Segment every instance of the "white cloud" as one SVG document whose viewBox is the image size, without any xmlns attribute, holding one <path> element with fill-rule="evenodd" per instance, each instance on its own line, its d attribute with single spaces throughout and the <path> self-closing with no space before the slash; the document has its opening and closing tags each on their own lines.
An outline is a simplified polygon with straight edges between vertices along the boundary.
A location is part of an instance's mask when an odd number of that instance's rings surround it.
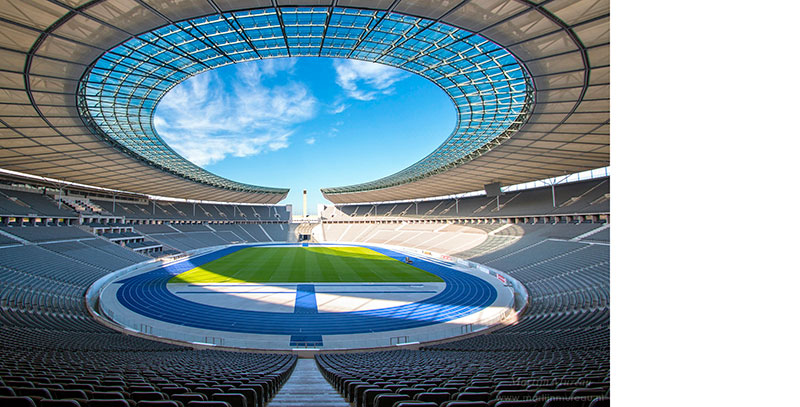
<svg viewBox="0 0 800 407">
<path fill-rule="evenodd" d="M 316 140 L 316 138 L 314 137 L 310 137 L 305 140 L 306 144 L 311 145 L 315 144 Z"/>
<path fill-rule="evenodd" d="M 400 69 L 380 64 L 356 60 L 334 59 L 333 63 L 336 74 L 336 82 L 345 92 L 351 98 L 364 101 L 373 100 L 379 93 L 386 94 L 393 92 L 392 85 L 397 82 L 407 77 L 408 73 Z"/>
<path fill-rule="evenodd" d="M 236 74 L 239 79 L 250 85 L 257 85 L 263 77 L 273 77 L 282 72 L 293 73 L 297 60 L 296 58 L 275 58 L 238 64 L 236 66 Z"/>
<path fill-rule="evenodd" d="M 293 125 L 315 117 L 318 102 L 305 85 L 294 83 L 272 87 L 265 86 L 259 81 L 271 71 L 291 69 L 294 63 L 285 62 L 281 67 L 270 66 L 263 68 L 255 64 L 245 64 L 241 67 L 237 67 L 236 78 L 240 81 L 228 88 L 220 76 L 213 71 L 191 78 L 175 87 L 161 100 L 154 118 L 154 124 L 159 135 L 177 152 L 197 165 L 204 166 L 220 161 L 229 156 L 245 157 L 259 154 L 266 151 L 275 151 L 288 147 Z"/>
<path fill-rule="evenodd" d="M 211 136 L 207 134 L 199 134 L 175 133 L 160 131 L 159 134 L 180 154 L 197 165 L 203 166 L 220 161 L 229 156 L 240 157 L 245 157 L 258 154 L 266 149 L 275 151 L 288 146 L 288 138 L 292 133 L 264 135 L 260 137 L 246 138 L 219 136 Z"/>
<path fill-rule="evenodd" d="M 338 103 L 333 106 L 333 107 L 329 109 L 329 113 L 333 114 L 337 114 L 341 113 L 349 107 L 350 106 L 343 103 Z"/>
</svg>

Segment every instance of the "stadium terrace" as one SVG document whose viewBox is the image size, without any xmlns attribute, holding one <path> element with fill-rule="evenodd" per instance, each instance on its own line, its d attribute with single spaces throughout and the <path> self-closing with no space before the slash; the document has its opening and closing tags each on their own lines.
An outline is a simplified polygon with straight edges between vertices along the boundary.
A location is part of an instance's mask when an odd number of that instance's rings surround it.
<svg viewBox="0 0 800 407">
<path fill-rule="evenodd" d="M 554 406 L 597 407 L 610 405 L 609 315 L 610 179 L 609 172 L 610 2 L 571 0 L 360 1 L 162 0 L 7 0 L 0 12 L 0 406 L 202 407 L 327 406 L 381 407 Z M 250 185 L 217 175 L 188 161 L 165 143 L 152 126 L 155 107 L 168 91 L 192 76 L 234 63 L 289 57 L 329 57 L 353 59 L 396 67 L 428 79 L 448 95 L 458 113 L 455 128 L 438 147 L 400 172 L 370 174 L 373 181 L 321 189 L 329 202 L 316 217 L 293 217 L 291 205 L 282 203 L 293 185 L 281 185 L 280 173 L 263 185 Z"/>
</svg>

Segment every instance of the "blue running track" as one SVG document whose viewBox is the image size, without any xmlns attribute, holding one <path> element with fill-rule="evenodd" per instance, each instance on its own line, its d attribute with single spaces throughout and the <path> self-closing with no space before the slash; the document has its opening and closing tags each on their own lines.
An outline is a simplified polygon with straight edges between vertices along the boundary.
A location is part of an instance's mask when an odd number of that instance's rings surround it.
<svg viewBox="0 0 800 407">
<path fill-rule="evenodd" d="M 449 268 L 444 262 L 432 262 L 418 258 L 414 258 L 414 266 L 439 276 L 446 284 L 444 290 L 434 296 L 419 302 L 387 308 L 346 312 L 317 312 L 313 284 L 297 284 L 297 307 L 294 313 L 263 312 L 219 307 L 193 302 L 175 295 L 168 290 L 167 282 L 176 275 L 249 246 L 243 245 L 224 249 L 161 268 L 116 282 L 120 286 L 115 296 L 122 305 L 138 314 L 168 323 L 198 328 L 243 333 L 278 335 L 333 335 L 378 332 L 422 327 L 454 320 L 480 311 L 493 303 L 497 297 L 496 289 L 486 280 Z M 381 247 L 363 246 L 401 261 L 407 256 Z"/>
</svg>

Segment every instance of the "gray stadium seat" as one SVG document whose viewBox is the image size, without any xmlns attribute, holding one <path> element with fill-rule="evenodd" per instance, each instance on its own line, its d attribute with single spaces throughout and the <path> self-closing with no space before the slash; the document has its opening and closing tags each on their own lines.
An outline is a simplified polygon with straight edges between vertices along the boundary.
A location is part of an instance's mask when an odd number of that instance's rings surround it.
<svg viewBox="0 0 800 407">
<path fill-rule="evenodd" d="M 0 396 L 0 405 L 7 407 L 37 407 L 33 399 L 29 397 L 25 396 Z"/>
<path fill-rule="evenodd" d="M 81 404 L 77 400 L 69 399 L 61 399 L 57 400 L 51 399 L 43 399 L 38 403 L 38 407 L 81 407 Z"/>
</svg>

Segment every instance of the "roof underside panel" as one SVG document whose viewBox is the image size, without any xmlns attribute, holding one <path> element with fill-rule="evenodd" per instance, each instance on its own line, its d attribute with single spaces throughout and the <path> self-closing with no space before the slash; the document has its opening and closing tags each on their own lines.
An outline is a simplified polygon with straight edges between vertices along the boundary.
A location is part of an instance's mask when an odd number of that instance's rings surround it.
<svg viewBox="0 0 800 407">
<path fill-rule="evenodd" d="M 177 83 L 195 74 L 228 64 L 259 59 L 299 56 L 349 58 L 386 64 L 416 73 L 432 81 L 447 93 L 455 104 L 459 118 L 457 128 L 439 148 L 412 166 L 398 173 L 367 184 L 331 189 L 337 192 L 349 192 L 401 185 L 446 169 L 519 125 L 530 112 L 533 88 L 525 70 L 511 54 L 482 36 L 436 21 L 384 11 L 331 7 L 280 7 L 215 14 L 167 25 L 131 39 L 112 49 L 96 62 L 80 82 L 78 94 L 81 113 L 96 129 L 96 133 L 137 154 L 144 159 L 201 182 L 225 184 L 225 180 L 203 171 L 179 156 L 160 139 L 152 125 L 153 112 L 160 98 Z"/>
<path fill-rule="evenodd" d="M 3 0 L 0 15 L 0 168 L 126 191 L 191 199 L 274 203 L 286 196 L 286 189 L 253 186 L 227 180 L 194 166 L 166 146 L 152 128 L 151 114 L 161 96 L 180 81 L 205 70 L 239 61 L 286 56 L 331 56 L 375 61 L 416 72 L 431 80 L 450 94 L 459 112 L 459 126 L 442 146 L 406 170 L 362 185 L 326 189 L 326 196 L 334 202 L 376 201 L 440 195 L 481 189 L 486 182 L 519 183 L 609 164 L 609 1 L 557 0 L 537 4 L 513 0 L 471 0 L 462 2 L 338 0 L 334 8 L 331 1 L 301 2 L 281 1 L 279 9 L 269 8 L 273 2 L 257 0 L 185 0 L 177 2 L 114 0 L 87 2 L 84 6 L 40 0 Z"/>
</svg>

